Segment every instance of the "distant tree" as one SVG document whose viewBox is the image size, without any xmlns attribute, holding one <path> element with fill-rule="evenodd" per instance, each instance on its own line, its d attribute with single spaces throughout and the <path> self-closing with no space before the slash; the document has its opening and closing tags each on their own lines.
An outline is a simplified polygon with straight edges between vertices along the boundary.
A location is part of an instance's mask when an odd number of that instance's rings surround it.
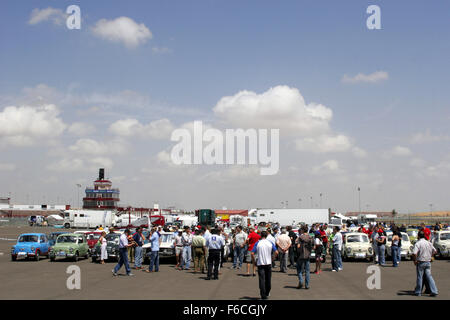
<svg viewBox="0 0 450 320">
<path fill-rule="evenodd" d="M 399 214 L 398 213 L 394 208 L 392 211 L 392 217 L 396 218 L 395 217 Z"/>
</svg>

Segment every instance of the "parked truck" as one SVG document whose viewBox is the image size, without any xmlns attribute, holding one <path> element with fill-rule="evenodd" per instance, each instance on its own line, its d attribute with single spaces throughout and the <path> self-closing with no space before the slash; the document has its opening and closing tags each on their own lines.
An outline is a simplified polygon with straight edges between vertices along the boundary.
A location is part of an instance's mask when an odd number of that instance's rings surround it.
<svg viewBox="0 0 450 320">
<path fill-rule="evenodd" d="M 64 220 L 63 224 L 65 228 L 95 228 L 101 225 L 104 227 L 120 226 L 122 222 L 120 217 L 116 215 L 116 211 L 106 210 L 63 210 Z"/>
<path fill-rule="evenodd" d="M 211 227 L 215 226 L 216 220 L 216 218 L 215 211 L 210 209 L 198 209 L 200 210 L 196 210 L 196 215 L 198 218 L 198 223 L 203 226 L 207 226 Z"/>
<path fill-rule="evenodd" d="M 300 224 L 306 224 L 310 225 L 314 223 L 329 223 L 329 218 L 330 214 L 329 209 L 294 209 L 266 208 L 264 209 L 253 209 L 249 211 L 249 216 L 256 218 L 256 223 L 262 223 L 260 222 L 271 223 L 277 223 L 282 226 L 297 226 Z"/>
</svg>

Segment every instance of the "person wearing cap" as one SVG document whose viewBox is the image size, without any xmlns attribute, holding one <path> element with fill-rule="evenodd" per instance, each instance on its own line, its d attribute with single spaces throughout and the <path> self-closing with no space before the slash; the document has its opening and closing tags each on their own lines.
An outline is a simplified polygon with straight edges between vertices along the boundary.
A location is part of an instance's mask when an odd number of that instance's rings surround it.
<svg viewBox="0 0 450 320">
<path fill-rule="evenodd" d="M 249 233 L 246 242 L 247 246 L 248 249 L 246 258 L 247 264 L 247 271 L 246 275 L 250 277 L 250 265 L 252 265 L 253 266 L 252 271 L 253 271 L 252 275 L 256 277 L 256 267 L 255 254 L 251 254 L 254 246 L 256 242 L 260 240 L 261 236 L 254 231 L 256 230 L 252 227 L 249 228 Z M 266 238 L 267 236 L 267 231 L 266 233 Z"/>
<path fill-rule="evenodd" d="M 280 261 L 280 272 L 285 273 L 287 273 L 288 268 L 287 267 L 288 261 L 289 247 L 290 249 L 292 243 L 290 237 L 286 234 L 286 229 L 282 228 L 281 233 L 278 237 L 276 241 L 276 244 L 278 248 L 278 253 Z"/>
<path fill-rule="evenodd" d="M 377 231 L 377 232 L 374 239 L 377 245 L 378 259 L 378 263 L 381 267 L 385 265 L 385 245 L 387 241 L 387 237 L 383 227 L 381 226 Z"/>
<path fill-rule="evenodd" d="M 213 229 L 211 235 L 206 242 L 206 247 L 208 247 L 209 254 L 208 259 L 208 267 L 207 276 L 206 280 L 211 280 L 212 275 L 214 280 L 218 280 L 220 262 L 221 258 L 221 251 L 225 244 L 224 238 L 219 234 L 221 232 L 217 229 Z"/>
<path fill-rule="evenodd" d="M 268 234 L 267 231 L 261 231 L 261 238 L 254 244 L 252 249 L 251 254 L 254 260 L 256 259 L 256 262 L 258 269 L 259 287 L 260 291 L 261 299 L 266 300 L 270 295 L 271 288 L 272 260 L 272 253 L 275 253 L 275 257 L 277 254 L 277 250 L 275 245 L 271 242 L 266 239 Z"/>
<path fill-rule="evenodd" d="M 119 237 L 119 261 L 118 263 L 112 271 L 113 275 L 115 276 L 119 275 L 117 273 L 122 266 L 125 265 L 126 275 L 129 276 L 133 276 L 133 275 L 130 268 L 128 258 L 128 247 L 132 246 L 133 244 L 128 242 L 128 238 L 130 234 L 130 230 L 126 229 L 123 234 Z"/>
<path fill-rule="evenodd" d="M 142 247 L 144 243 L 145 239 L 144 235 L 142 233 L 142 228 L 138 227 L 135 234 L 133 234 L 133 240 L 134 240 L 136 244 L 135 251 L 135 260 L 134 269 L 143 269 L 142 264 L 142 258 L 143 260 L 142 251 Z"/>
<path fill-rule="evenodd" d="M 148 273 L 149 273 L 153 272 L 153 265 L 155 268 L 155 272 L 159 272 L 159 257 L 160 241 L 161 239 L 160 234 L 157 229 L 158 228 L 153 228 L 151 232 L 150 238 L 151 246 L 151 253 L 149 266 L 148 270 L 142 270 L 144 271 Z"/>
</svg>

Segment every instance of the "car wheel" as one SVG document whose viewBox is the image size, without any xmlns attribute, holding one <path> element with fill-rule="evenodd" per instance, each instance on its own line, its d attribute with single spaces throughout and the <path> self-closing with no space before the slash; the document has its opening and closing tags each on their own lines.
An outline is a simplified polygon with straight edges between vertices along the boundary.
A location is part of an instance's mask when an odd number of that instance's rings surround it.
<svg viewBox="0 0 450 320">
<path fill-rule="evenodd" d="M 16 256 L 12 255 L 11 254 L 11 259 L 12 261 L 16 261 Z"/>
<path fill-rule="evenodd" d="M 50 261 L 53 262 L 55 261 L 55 256 L 50 256 Z"/>
<path fill-rule="evenodd" d="M 441 254 L 440 249 L 437 249 L 437 254 L 435 255 L 436 259 L 441 260 L 442 258 Z"/>
<path fill-rule="evenodd" d="M 92 259 L 92 263 L 96 263 L 97 261 L 96 257 L 92 257 L 91 261 Z"/>
<path fill-rule="evenodd" d="M 73 258 L 75 262 L 77 262 L 79 258 L 78 250 L 75 254 L 74 258 Z"/>
<path fill-rule="evenodd" d="M 39 261 L 40 259 L 40 254 L 39 249 L 37 252 L 36 250 L 35 261 Z"/>
<path fill-rule="evenodd" d="M 64 226 L 67 230 L 68 229 L 70 228 L 70 224 L 69 223 L 65 223 Z"/>
</svg>

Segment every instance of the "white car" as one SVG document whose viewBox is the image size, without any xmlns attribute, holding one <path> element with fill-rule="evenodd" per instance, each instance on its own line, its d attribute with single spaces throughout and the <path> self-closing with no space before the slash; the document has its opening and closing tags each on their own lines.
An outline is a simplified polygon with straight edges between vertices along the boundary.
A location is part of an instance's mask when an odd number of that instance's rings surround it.
<svg viewBox="0 0 450 320">
<path fill-rule="evenodd" d="M 366 233 L 353 232 L 344 234 L 343 244 L 343 248 L 342 252 L 343 260 L 346 261 L 351 258 L 356 259 L 370 259 L 373 255 L 373 249 L 368 237 Z"/>
<path fill-rule="evenodd" d="M 414 247 L 410 241 L 408 234 L 404 232 L 401 232 L 402 237 L 401 240 L 402 245 L 401 248 L 401 258 L 404 259 L 411 259 L 411 257 Z M 392 260 L 392 255 L 391 257 L 392 252 L 391 248 L 392 244 L 392 239 L 393 235 L 391 231 L 388 235 L 387 233 L 388 236 L 386 244 L 386 257 Z"/>
<path fill-rule="evenodd" d="M 174 240 L 174 233 L 172 232 L 160 232 L 160 237 L 159 256 L 162 257 L 175 257 Z M 143 256 L 146 257 L 151 251 L 151 242 L 147 242 L 149 243 L 146 243 L 142 246 L 143 250 Z"/>
<path fill-rule="evenodd" d="M 436 256 L 440 259 L 445 257 L 449 257 L 450 255 L 450 231 L 438 231 L 434 239 L 433 244 L 437 252 Z"/>
</svg>

